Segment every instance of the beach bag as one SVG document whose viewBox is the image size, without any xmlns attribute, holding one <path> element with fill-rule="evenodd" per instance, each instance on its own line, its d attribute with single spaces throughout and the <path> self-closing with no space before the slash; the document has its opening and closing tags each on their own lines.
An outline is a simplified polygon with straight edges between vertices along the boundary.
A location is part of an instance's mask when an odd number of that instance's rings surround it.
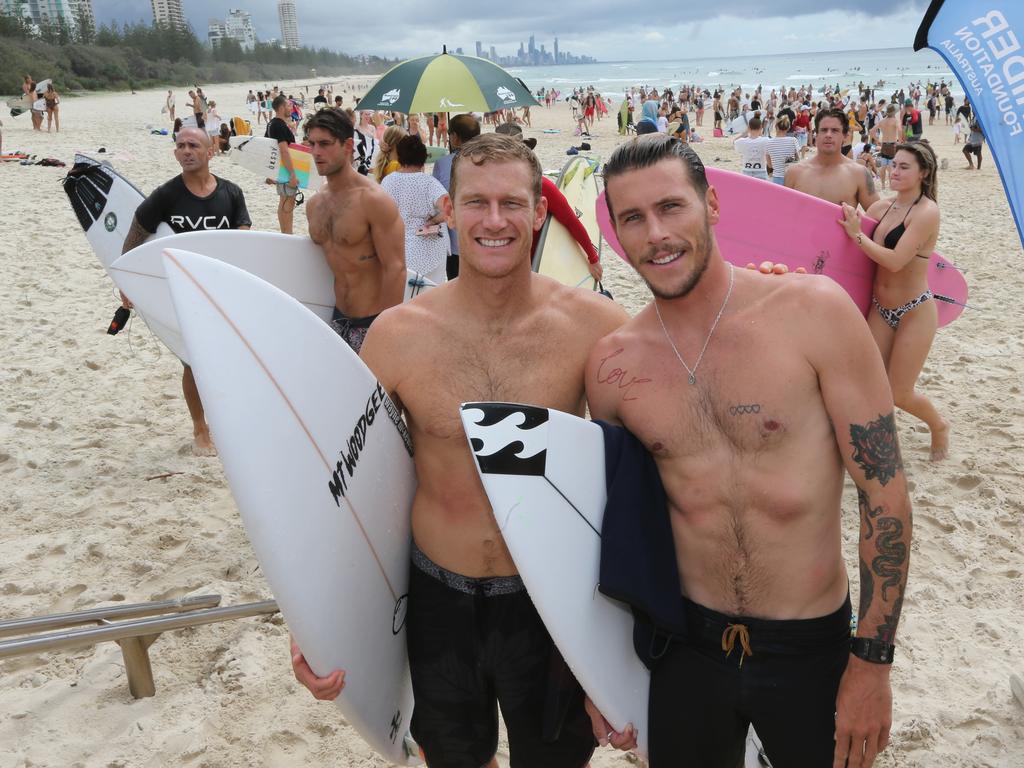
<svg viewBox="0 0 1024 768">
<path fill-rule="evenodd" d="M 713 130 L 713 134 L 714 138 L 722 138 L 724 137 L 724 133 L 722 129 L 720 128 L 714 128 Z"/>
</svg>

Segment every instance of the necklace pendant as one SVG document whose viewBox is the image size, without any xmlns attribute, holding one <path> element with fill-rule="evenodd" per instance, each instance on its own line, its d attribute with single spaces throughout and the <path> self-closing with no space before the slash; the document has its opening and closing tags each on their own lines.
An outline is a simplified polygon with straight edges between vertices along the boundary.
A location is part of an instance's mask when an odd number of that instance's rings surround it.
<svg viewBox="0 0 1024 768">
<path fill-rule="evenodd" d="M 695 373 L 690 373 L 689 376 L 688 380 L 690 385 L 695 385 L 696 383 L 696 378 Z"/>
</svg>

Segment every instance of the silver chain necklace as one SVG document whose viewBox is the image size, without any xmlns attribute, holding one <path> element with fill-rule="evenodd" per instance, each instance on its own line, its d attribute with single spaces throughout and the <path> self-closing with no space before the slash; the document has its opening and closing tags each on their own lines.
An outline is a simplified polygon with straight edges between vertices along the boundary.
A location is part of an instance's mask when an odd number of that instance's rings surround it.
<svg viewBox="0 0 1024 768">
<path fill-rule="evenodd" d="M 657 297 L 654 301 L 655 310 L 665 336 L 680 363 L 689 374 L 688 381 L 690 385 L 696 385 L 696 371 L 700 364 L 714 332 L 723 314 L 730 299 L 733 288 L 735 267 L 730 263 L 730 280 L 728 290 L 722 305 L 713 323 L 702 348 L 692 369 L 686 364 L 671 337 L 665 325 L 659 310 Z"/>
</svg>

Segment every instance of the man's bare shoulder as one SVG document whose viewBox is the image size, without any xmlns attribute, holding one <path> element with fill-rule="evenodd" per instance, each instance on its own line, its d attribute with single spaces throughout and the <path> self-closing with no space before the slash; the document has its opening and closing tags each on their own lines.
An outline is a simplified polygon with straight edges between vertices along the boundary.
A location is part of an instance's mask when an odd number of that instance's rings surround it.
<svg viewBox="0 0 1024 768">
<path fill-rule="evenodd" d="M 571 324 L 576 334 L 582 336 L 591 335 L 593 342 L 629 320 L 629 315 L 622 307 L 612 300 L 596 291 L 570 287 L 543 276 L 538 275 L 533 278 L 540 289 L 544 305 L 559 313 L 565 321 Z"/>
<path fill-rule="evenodd" d="M 834 281 L 826 276 L 791 273 L 781 277 L 756 275 L 756 290 L 769 314 L 780 320 L 792 323 L 795 327 L 819 334 L 824 329 L 829 329 L 852 320 L 863 323 L 863 316 L 847 292 Z"/>
<path fill-rule="evenodd" d="M 381 206 L 397 210 L 397 206 L 390 194 L 378 184 L 369 179 L 368 177 L 358 176 L 358 182 L 353 184 L 350 188 L 351 193 L 357 194 L 364 208 L 373 208 Z"/>
<path fill-rule="evenodd" d="M 431 326 L 451 314 L 450 303 L 446 298 L 450 290 L 447 283 L 421 293 L 412 301 L 407 301 L 384 310 L 374 321 L 371 328 L 380 330 L 378 334 L 383 338 L 393 337 L 407 341 L 411 338 L 422 337 Z"/>
<path fill-rule="evenodd" d="M 628 350 L 636 348 L 639 341 L 649 333 L 651 326 L 647 315 L 650 309 L 649 305 L 644 310 L 619 325 L 599 338 L 593 346 L 589 358 L 588 367 L 605 359 L 611 354 L 622 355 Z"/>
</svg>

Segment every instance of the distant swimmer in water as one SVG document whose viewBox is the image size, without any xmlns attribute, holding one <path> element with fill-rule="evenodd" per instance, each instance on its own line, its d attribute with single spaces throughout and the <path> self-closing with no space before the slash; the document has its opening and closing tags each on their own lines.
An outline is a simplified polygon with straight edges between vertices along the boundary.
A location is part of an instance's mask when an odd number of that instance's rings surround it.
<svg viewBox="0 0 1024 768">
<path fill-rule="evenodd" d="M 859 205 L 866 210 L 879 199 L 873 175 L 862 166 L 840 153 L 850 130 L 846 114 L 840 109 L 820 110 L 815 118 L 816 142 L 817 153 L 812 157 L 789 166 L 785 178 L 785 186 L 837 204 Z"/>
<path fill-rule="evenodd" d="M 862 233 L 860 212 L 844 204 L 844 227 L 847 233 L 878 266 L 874 285 L 873 310 L 869 315 L 868 323 L 885 363 L 896 406 L 924 421 L 931 431 L 931 458 L 935 461 L 943 459 L 948 455 L 949 424 L 941 417 L 928 397 L 916 391 L 916 382 L 928 356 L 938 323 L 935 301 L 927 282 L 929 259 L 938 239 L 940 216 L 937 200 L 937 163 L 933 150 L 925 141 L 898 145 L 891 167 L 891 188 L 898 193 L 891 201 L 880 201 L 868 208 L 867 215 L 880 221 L 871 239 Z"/>
</svg>

